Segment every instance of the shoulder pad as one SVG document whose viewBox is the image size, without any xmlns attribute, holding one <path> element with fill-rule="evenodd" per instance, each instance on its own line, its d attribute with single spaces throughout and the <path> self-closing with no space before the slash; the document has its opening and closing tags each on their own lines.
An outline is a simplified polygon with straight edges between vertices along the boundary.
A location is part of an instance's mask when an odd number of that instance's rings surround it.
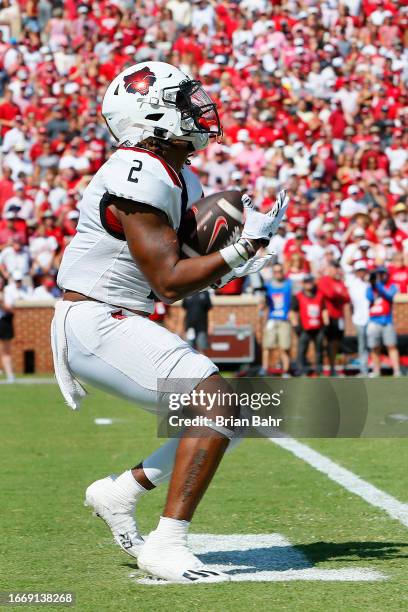
<svg viewBox="0 0 408 612">
<path fill-rule="evenodd" d="M 116 151 L 105 164 L 103 174 L 103 181 L 106 192 L 124 198 L 149 205 L 165 212 L 171 225 L 176 229 L 179 225 L 181 209 L 181 184 L 176 172 L 169 167 L 162 159 L 142 149 L 132 148 L 121 148 Z"/>
</svg>

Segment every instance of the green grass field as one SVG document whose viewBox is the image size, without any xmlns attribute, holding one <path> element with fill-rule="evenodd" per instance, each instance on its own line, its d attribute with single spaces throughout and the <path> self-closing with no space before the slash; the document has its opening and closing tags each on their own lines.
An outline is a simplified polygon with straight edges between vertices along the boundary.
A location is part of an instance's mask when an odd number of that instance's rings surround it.
<svg viewBox="0 0 408 612">
<path fill-rule="evenodd" d="M 64 407 L 56 385 L 42 385 L 0 386 L 0 444 L 1 466 L 0 511 L 0 591 L 72 591 L 76 593 L 76 609 L 83 611 L 115 610 L 119 611 L 200 610 L 217 612 L 234 610 L 377 611 L 408 610 L 408 528 L 335 483 L 287 451 L 266 440 L 248 440 L 226 457 L 194 520 L 192 532 L 212 534 L 280 534 L 317 570 L 356 570 L 361 568 L 382 573 L 382 580 L 348 582 L 309 580 L 254 582 L 235 582 L 218 585 L 188 585 L 144 586 L 128 575 L 137 572 L 135 562 L 114 545 L 104 524 L 83 507 L 83 491 L 90 482 L 111 472 L 118 473 L 139 461 L 158 444 L 155 434 L 156 419 L 131 405 L 95 391 L 77 414 Z M 311 446 L 402 502 L 408 502 L 406 467 L 408 463 L 408 445 L 405 439 L 349 440 L 313 440 Z M 164 501 L 165 489 L 146 495 L 138 507 L 139 522 L 145 532 L 154 528 Z M 278 570 L 290 569 L 278 561 L 287 549 L 259 549 L 240 556 L 242 565 Z M 98 426 L 94 422 L 95 417 L 112 417 L 118 420 L 109 426 Z M 50 605 L 47 610 L 61 609 Z"/>
</svg>

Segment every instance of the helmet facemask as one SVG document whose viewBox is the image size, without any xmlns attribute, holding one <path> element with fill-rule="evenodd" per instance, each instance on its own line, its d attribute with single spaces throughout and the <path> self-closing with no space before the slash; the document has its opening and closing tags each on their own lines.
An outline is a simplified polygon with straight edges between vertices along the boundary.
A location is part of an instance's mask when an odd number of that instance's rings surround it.
<svg viewBox="0 0 408 612">
<path fill-rule="evenodd" d="M 162 93 L 163 101 L 167 104 L 174 105 L 181 114 L 180 128 L 185 136 L 197 134 L 201 134 L 207 137 L 217 137 L 221 135 L 222 131 L 216 105 L 202 87 L 200 81 L 192 80 L 186 80 L 181 82 L 178 86 L 163 88 Z"/>
</svg>

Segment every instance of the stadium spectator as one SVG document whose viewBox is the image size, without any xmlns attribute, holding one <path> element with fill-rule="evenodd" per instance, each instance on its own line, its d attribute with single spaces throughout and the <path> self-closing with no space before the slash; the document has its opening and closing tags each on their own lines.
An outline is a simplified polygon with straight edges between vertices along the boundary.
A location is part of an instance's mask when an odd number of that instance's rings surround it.
<svg viewBox="0 0 408 612">
<path fill-rule="evenodd" d="M 6 376 L 6 381 L 10 383 L 14 382 L 14 377 L 11 350 L 11 343 L 14 337 L 13 318 L 13 310 L 15 303 L 19 300 L 23 300 L 28 296 L 30 292 L 29 288 L 22 285 L 23 275 L 16 269 L 12 274 L 10 282 L 5 286 L 4 280 L 0 277 L 0 352 L 1 364 Z"/>
<path fill-rule="evenodd" d="M 290 280 L 285 278 L 282 264 L 278 263 L 273 266 L 272 278 L 264 283 L 266 300 L 266 305 L 268 310 L 267 319 L 263 333 L 262 350 L 262 369 L 261 374 L 264 375 L 268 374 L 271 352 L 275 349 L 279 349 L 282 371 L 284 377 L 288 377 L 290 368 L 291 326 L 289 320 L 289 313 L 291 305 L 292 291 L 292 284 Z"/>
<path fill-rule="evenodd" d="M 54 263 L 56 252 L 58 248 L 58 243 L 56 237 L 52 235 L 47 235 L 46 226 L 41 224 L 30 238 L 29 241 L 29 249 L 31 261 L 31 275 L 46 274 L 51 271 Z"/>
<path fill-rule="evenodd" d="M 300 253 L 293 253 L 289 259 L 285 261 L 284 268 L 287 276 L 291 281 L 293 285 L 293 292 L 296 293 L 301 289 L 303 278 L 310 273 L 310 267 L 304 256 Z"/>
<path fill-rule="evenodd" d="M 13 315 L 11 306 L 7 299 L 5 289 L 5 282 L 0 276 L 0 360 L 1 366 L 6 375 L 6 380 L 11 383 L 14 381 L 11 352 L 11 342 L 14 336 L 14 333 L 12 321 Z"/>
<path fill-rule="evenodd" d="M 328 323 L 325 328 L 325 332 L 330 368 L 330 375 L 335 377 L 336 373 L 335 365 L 337 356 L 344 334 L 344 307 L 350 300 L 348 292 L 342 278 L 342 273 L 340 265 L 337 261 L 332 261 L 327 267 L 326 274 L 320 277 L 317 287 L 319 292 L 323 296 L 328 315 Z"/>
<path fill-rule="evenodd" d="M 370 284 L 367 282 L 368 274 L 368 270 L 367 265 L 364 260 L 359 260 L 354 263 L 353 272 L 346 277 L 346 283 L 350 298 L 352 309 L 352 321 L 356 330 L 357 335 L 358 349 L 359 369 L 362 376 L 368 376 L 368 355 L 367 332 L 367 327 L 369 320 L 369 303 L 367 295 L 367 290 Z"/>
<path fill-rule="evenodd" d="M 37 301 L 42 301 L 53 300 L 60 295 L 60 291 L 56 287 L 55 282 L 53 276 L 46 274 L 40 274 L 36 276 L 37 286 L 33 290 L 30 295 L 30 299 Z"/>
<path fill-rule="evenodd" d="M 185 337 L 188 343 L 199 351 L 202 351 L 208 348 L 208 313 L 212 306 L 210 295 L 208 291 L 201 291 L 201 292 L 185 297 L 182 302 L 182 306 L 186 313 L 184 325 L 185 329 Z"/>
<path fill-rule="evenodd" d="M 324 326 L 329 323 L 327 310 L 325 308 L 323 295 L 319 292 L 316 284 L 315 279 L 312 275 L 306 275 L 303 280 L 301 291 L 293 296 L 291 305 L 290 316 L 291 322 L 298 337 L 297 375 L 303 375 L 309 373 L 309 367 L 306 360 L 306 356 L 310 343 L 313 343 L 315 351 L 314 355 L 315 363 L 313 369 L 318 376 L 322 374 L 323 366 L 323 356 Z"/>
<path fill-rule="evenodd" d="M 4 96 L 3 100 L 0 104 L 0 117 L 1 135 L 3 139 L 8 131 L 15 127 L 15 118 L 20 114 L 20 110 L 18 106 L 13 99 L 13 92 L 11 89 L 7 88 L 4 93 Z"/>
<path fill-rule="evenodd" d="M 24 277 L 29 274 L 30 266 L 30 260 L 28 248 L 22 244 L 20 237 L 13 237 L 10 246 L 5 247 L 0 254 L 0 274 L 7 280 L 12 278 L 14 273 L 19 273 Z"/>
<path fill-rule="evenodd" d="M 16 182 L 14 185 L 14 195 L 5 202 L 3 209 L 4 214 L 6 214 L 13 211 L 18 212 L 18 218 L 26 220 L 33 217 L 33 209 L 34 211 L 33 201 L 25 195 L 25 187 L 24 183 L 20 182 Z"/>
<path fill-rule="evenodd" d="M 390 264 L 388 268 L 390 276 L 390 282 L 396 286 L 399 293 L 404 294 L 408 294 L 408 266 L 404 264 L 404 258 L 401 252 L 397 251 L 394 255 Z"/>
<path fill-rule="evenodd" d="M 367 296 L 369 303 L 369 322 L 367 330 L 368 346 L 372 350 L 373 370 L 373 376 L 380 376 L 381 372 L 381 349 L 384 345 L 387 349 L 394 376 L 401 376 L 399 357 L 397 345 L 397 338 L 393 322 L 393 301 L 397 291 L 397 287 L 390 282 L 388 270 L 384 267 L 379 267 L 370 274 L 370 285 L 367 289 Z"/>
<path fill-rule="evenodd" d="M 328 233 L 321 230 L 316 235 L 316 242 L 307 248 L 306 254 L 306 258 L 310 265 L 311 271 L 315 276 L 321 276 L 325 268 L 330 262 L 339 260 L 341 254 L 339 248 L 332 242 L 330 240 Z"/>
</svg>

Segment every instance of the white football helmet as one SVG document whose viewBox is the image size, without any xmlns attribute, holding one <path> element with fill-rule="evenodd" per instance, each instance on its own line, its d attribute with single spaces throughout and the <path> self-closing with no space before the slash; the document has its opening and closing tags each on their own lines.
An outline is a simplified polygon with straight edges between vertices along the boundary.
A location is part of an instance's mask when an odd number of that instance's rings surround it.
<svg viewBox="0 0 408 612">
<path fill-rule="evenodd" d="M 134 144 L 145 138 L 152 136 L 166 140 L 178 139 L 190 142 L 194 151 L 202 150 L 208 145 L 210 136 L 219 136 L 221 132 L 220 120 L 214 103 L 202 87 L 200 81 L 192 80 L 179 69 L 165 62 L 142 62 L 125 69 L 110 84 L 103 99 L 102 114 L 114 138 L 120 143 L 128 141 Z"/>
</svg>

